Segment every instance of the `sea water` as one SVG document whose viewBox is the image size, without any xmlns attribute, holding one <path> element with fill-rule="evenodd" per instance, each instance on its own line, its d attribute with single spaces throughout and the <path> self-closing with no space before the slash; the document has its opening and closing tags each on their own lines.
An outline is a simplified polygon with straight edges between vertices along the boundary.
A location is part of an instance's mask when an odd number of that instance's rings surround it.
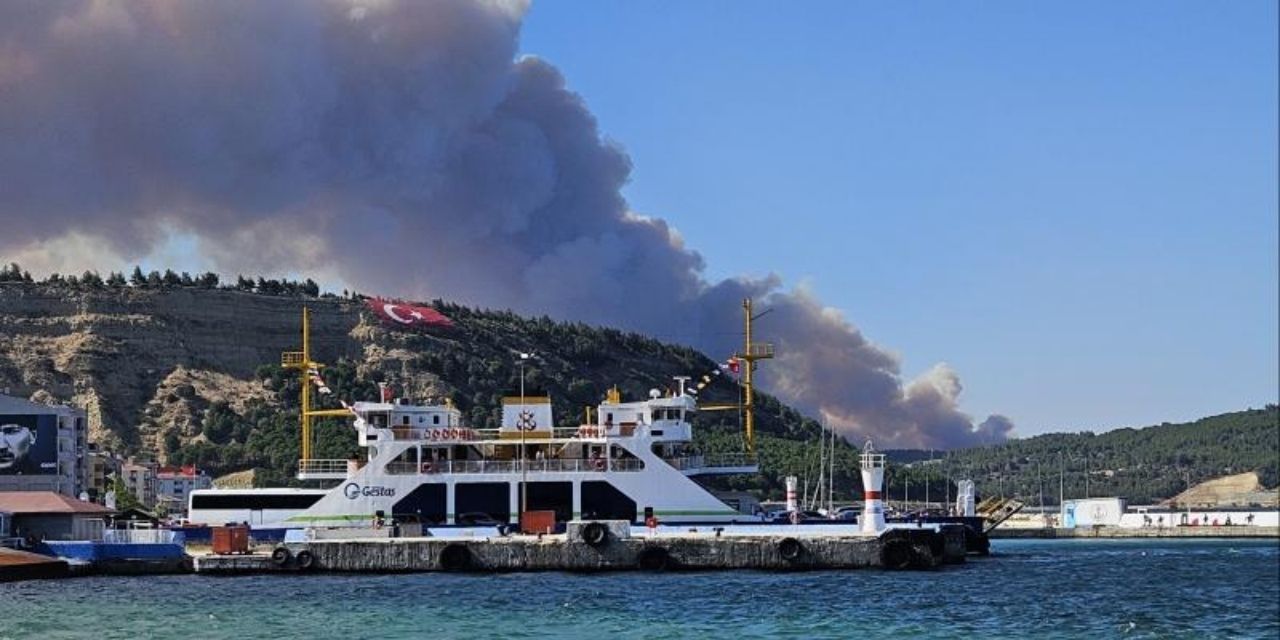
<svg viewBox="0 0 1280 640">
<path fill-rule="evenodd" d="M 591 638 L 876 638 L 881 637 L 1134 638 L 1280 638 L 1280 551 L 1276 541 L 1062 540 L 1054 541 L 995 541 L 993 556 L 930 572 L 838 571 L 795 573 L 756 572 L 454 575 L 450 574 L 101 577 L 0 584 L 0 638 L 211 638 Z"/>
</svg>

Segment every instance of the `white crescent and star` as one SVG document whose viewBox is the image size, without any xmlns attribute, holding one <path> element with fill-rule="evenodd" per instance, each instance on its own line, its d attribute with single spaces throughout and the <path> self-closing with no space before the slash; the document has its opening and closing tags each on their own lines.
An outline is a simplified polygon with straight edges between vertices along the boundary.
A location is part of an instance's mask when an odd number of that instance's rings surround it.
<svg viewBox="0 0 1280 640">
<path fill-rule="evenodd" d="M 410 307 L 409 318 L 405 318 L 397 314 L 395 310 L 399 305 L 387 303 L 383 303 L 383 312 L 392 320 L 402 324 L 409 325 L 414 324 L 415 320 L 420 321 L 424 320 L 423 314 L 416 309 Z"/>
</svg>

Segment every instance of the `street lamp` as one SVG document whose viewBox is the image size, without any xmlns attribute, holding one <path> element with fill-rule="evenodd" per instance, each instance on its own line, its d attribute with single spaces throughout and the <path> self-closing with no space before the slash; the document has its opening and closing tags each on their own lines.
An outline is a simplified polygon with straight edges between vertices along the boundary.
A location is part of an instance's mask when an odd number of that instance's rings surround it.
<svg viewBox="0 0 1280 640">
<path fill-rule="evenodd" d="M 527 508 L 527 460 L 525 439 L 526 435 L 526 430 L 518 415 L 516 426 L 521 436 L 520 452 L 521 462 L 521 498 L 519 518 L 522 520 Z M 526 411 L 525 390 L 525 364 L 532 357 L 531 353 L 520 352 L 518 362 L 520 373 L 520 415 Z"/>
</svg>

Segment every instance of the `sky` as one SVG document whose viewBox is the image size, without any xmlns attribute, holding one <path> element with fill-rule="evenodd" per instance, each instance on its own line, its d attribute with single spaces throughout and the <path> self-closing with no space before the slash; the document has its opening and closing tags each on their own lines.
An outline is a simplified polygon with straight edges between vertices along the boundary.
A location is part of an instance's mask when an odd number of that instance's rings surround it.
<svg viewBox="0 0 1280 640">
<path fill-rule="evenodd" d="M 326 289 L 466 304 L 628 329 L 697 348 L 718 361 L 738 348 L 739 301 L 746 296 L 775 312 L 760 319 L 756 335 L 779 346 L 758 377 L 762 388 L 851 438 L 896 446 L 959 447 L 1056 430 L 1104 429 L 1185 420 L 1277 401 L 1278 374 L 1277 11 L 1275 2 L 982 3 L 906 2 L 526 2 L 522 0 L 279 0 L 265 4 L 66 1 L 58 3 L 0 3 L 0 253 L 40 274 L 142 268 L 316 278 Z"/>
<path fill-rule="evenodd" d="M 963 405 L 974 414 L 1001 413 L 1013 419 L 1019 435 L 1179 421 L 1276 402 L 1278 386 L 1277 15 L 1275 2 L 982 3 L 748 2 L 535 2 L 521 28 L 520 51 L 555 64 L 593 112 L 603 133 L 630 154 L 633 169 L 624 193 L 632 210 L 666 219 L 705 260 L 709 278 L 777 273 L 788 285 L 806 287 L 899 357 L 908 378 L 944 361 L 964 375 Z"/>
</svg>

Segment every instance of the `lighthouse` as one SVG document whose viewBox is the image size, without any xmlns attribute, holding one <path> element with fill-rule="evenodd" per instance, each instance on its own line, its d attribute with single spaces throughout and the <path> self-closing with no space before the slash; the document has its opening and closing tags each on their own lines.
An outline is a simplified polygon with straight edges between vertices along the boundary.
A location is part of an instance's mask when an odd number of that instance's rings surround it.
<svg viewBox="0 0 1280 640">
<path fill-rule="evenodd" d="M 862 482 L 863 483 L 865 504 L 861 520 L 861 529 L 863 533 L 877 534 L 885 528 L 884 511 L 882 495 L 885 461 L 885 455 L 874 451 L 871 441 L 867 440 L 860 457 Z"/>
<path fill-rule="evenodd" d="M 798 511 L 797 490 L 798 479 L 794 476 L 787 476 L 785 480 L 786 486 L 786 508 L 789 517 Z"/>
</svg>

